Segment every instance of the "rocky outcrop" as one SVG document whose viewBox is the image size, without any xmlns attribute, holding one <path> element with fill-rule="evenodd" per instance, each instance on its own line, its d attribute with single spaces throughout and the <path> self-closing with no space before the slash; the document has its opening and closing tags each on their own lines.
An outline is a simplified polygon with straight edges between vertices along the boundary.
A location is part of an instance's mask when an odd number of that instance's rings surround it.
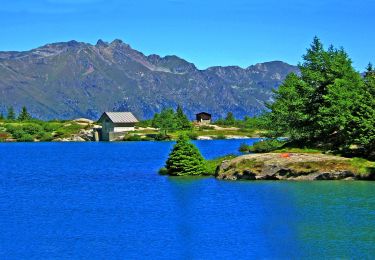
<svg viewBox="0 0 375 260">
<path fill-rule="evenodd" d="M 357 169 L 350 164 L 350 159 L 336 156 L 321 154 L 291 153 L 266 153 L 262 154 L 251 154 L 238 157 L 231 160 L 225 161 L 217 168 L 216 174 L 216 178 L 227 180 L 344 180 L 367 179 L 369 176 L 364 176 L 358 173 Z"/>
</svg>

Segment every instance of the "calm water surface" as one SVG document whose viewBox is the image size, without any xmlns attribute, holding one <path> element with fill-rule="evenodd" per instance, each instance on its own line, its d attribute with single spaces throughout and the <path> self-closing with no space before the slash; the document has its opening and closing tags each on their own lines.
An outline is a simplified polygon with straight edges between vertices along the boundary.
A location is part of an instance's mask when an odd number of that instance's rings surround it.
<svg viewBox="0 0 375 260">
<path fill-rule="evenodd" d="M 369 259 L 375 257 L 375 182 L 328 181 L 316 182 L 238 182 L 218 181 L 213 178 L 182 178 L 159 176 L 156 171 L 162 167 L 173 144 L 169 142 L 130 142 L 126 143 L 28 143 L 0 144 L 0 259 L 7 259 L 70 259 L 74 258 L 127 259 L 161 258 L 174 259 L 248 259 L 252 257 L 263 258 L 343 258 Z M 255 140 L 224 140 L 220 141 L 196 141 L 206 159 L 230 153 L 235 153 L 242 142 L 250 143 Z"/>
</svg>

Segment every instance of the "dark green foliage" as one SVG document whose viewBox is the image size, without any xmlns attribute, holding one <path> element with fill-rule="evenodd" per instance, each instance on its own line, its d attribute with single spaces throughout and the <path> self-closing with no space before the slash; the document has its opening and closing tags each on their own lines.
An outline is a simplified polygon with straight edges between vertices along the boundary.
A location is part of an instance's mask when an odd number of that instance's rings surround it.
<svg viewBox="0 0 375 260">
<path fill-rule="evenodd" d="M 250 146 L 248 144 L 242 143 L 239 148 L 239 151 L 242 152 L 249 152 L 250 148 Z"/>
<path fill-rule="evenodd" d="M 2 111 L 0 114 L 0 120 L 3 120 L 4 119 L 4 115 Z"/>
<path fill-rule="evenodd" d="M 375 124 L 374 119 L 375 99 L 372 90 L 373 82 L 368 75 L 363 80 L 360 74 L 353 69 L 352 63 L 347 54 L 342 48 L 336 50 L 332 45 L 326 51 L 318 38 L 314 38 L 312 45 L 303 57 L 304 62 L 298 66 L 302 75 L 290 74 L 275 93 L 275 102 L 267 107 L 272 111 L 267 117 L 268 125 L 274 136 L 289 136 L 291 140 L 301 143 L 310 143 L 314 144 L 321 143 L 333 149 L 345 149 L 354 144 L 369 148 L 373 146 L 373 140 Z M 366 75 L 373 74 L 369 71 Z"/>
<path fill-rule="evenodd" d="M 27 121 L 31 119 L 31 115 L 27 112 L 27 110 L 25 106 L 23 106 L 21 112 L 18 117 L 18 120 L 21 121 Z"/>
<path fill-rule="evenodd" d="M 228 112 L 226 117 L 225 120 L 226 124 L 230 125 L 234 125 L 236 121 L 236 120 L 232 112 Z"/>
<path fill-rule="evenodd" d="M 151 123 L 152 127 L 159 128 L 161 132 L 163 132 L 166 136 L 168 131 L 185 130 L 189 130 L 193 127 L 191 123 L 183 112 L 182 107 L 178 105 L 176 113 L 172 108 L 167 108 L 162 110 L 160 114 L 156 113 L 153 118 Z"/>
<path fill-rule="evenodd" d="M 160 133 L 155 136 L 154 137 L 155 140 L 158 141 L 167 141 L 171 140 L 171 136 L 165 134 L 161 132 L 162 133 Z"/>
<path fill-rule="evenodd" d="M 200 127 L 199 125 L 199 130 L 213 130 L 216 128 L 214 126 L 206 125 L 201 125 Z"/>
<path fill-rule="evenodd" d="M 68 123 L 58 122 L 46 122 L 34 119 L 32 119 L 26 122 L 10 122 L 4 125 L 7 133 L 11 134 L 12 137 L 18 141 L 31 141 L 35 140 L 46 141 L 50 141 L 56 138 L 62 138 L 69 137 L 73 134 L 77 134 L 83 127 L 73 122 Z"/>
<path fill-rule="evenodd" d="M 196 140 L 198 138 L 198 134 L 196 132 L 190 131 L 192 132 L 188 132 L 187 136 L 192 140 Z"/>
<path fill-rule="evenodd" d="M 32 142 L 34 141 L 34 137 L 31 135 L 26 133 L 24 134 L 18 138 L 17 139 L 18 142 Z"/>
<path fill-rule="evenodd" d="M 215 124 L 222 126 L 239 127 L 239 128 L 257 130 L 266 128 L 267 126 L 265 122 L 264 118 L 266 114 L 263 114 L 259 116 L 255 117 L 251 117 L 245 116 L 243 120 L 239 120 L 235 118 L 231 112 L 229 112 L 226 117 L 225 119 L 220 119 L 215 122 Z"/>
<path fill-rule="evenodd" d="M 48 132 L 45 132 L 39 135 L 39 140 L 43 142 L 45 142 L 52 141 L 54 137 L 53 137 L 52 133 Z"/>
<path fill-rule="evenodd" d="M 15 115 L 14 109 L 11 105 L 8 109 L 7 114 L 7 119 L 10 120 L 15 120 L 16 116 Z"/>
<path fill-rule="evenodd" d="M 146 128 L 147 127 L 152 127 L 152 124 L 153 120 L 151 119 L 147 120 L 143 120 L 137 123 L 136 126 L 138 127 L 142 127 Z"/>
<path fill-rule="evenodd" d="M 183 176 L 190 175 L 202 175 L 206 173 L 206 168 L 205 161 L 198 149 L 195 145 L 190 142 L 187 136 L 181 135 L 178 140 L 169 156 L 169 157 L 166 163 L 166 168 L 169 175 Z"/>
<path fill-rule="evenodd" d="M 177 129 L 180 130 L 187 130 L 192 128 L 192 124 L 188 118 L 184 113 L 181 106 L 179 104 L 176 111 L 176 113 L 175 117 Z"/>
<path fill-rule="evenodd" d="M 251 152 L 256 153 L 260 153 L 271 152 L 279 149 L 283 147 L 283 145 L 287 142 L 274 139 L 268 139 L 266 140 L 260 141 L 253 144 L 253 145 L 248 147 L 248 151 Z"/>
<path fill-rule="evenodd" d="M 174 109 L 169 108 L 163 109 L 160 114 L 155 114 L 152 122 L 152 126 L 156 128 L 159 128 L 161 132 L 163 132 L 166 136 L 168 131 L 175 131 L 177 128 L 177 124 L 175 118 L 175 114 L 173 110 Z"/>
<path fill-rule="evenodd" d="M 218 139 L 222 140 L 220 139 L 226 139 L 226 136 L 223 134 L 219 134 L 217 135 L 213 138 Z"/>
</svg>

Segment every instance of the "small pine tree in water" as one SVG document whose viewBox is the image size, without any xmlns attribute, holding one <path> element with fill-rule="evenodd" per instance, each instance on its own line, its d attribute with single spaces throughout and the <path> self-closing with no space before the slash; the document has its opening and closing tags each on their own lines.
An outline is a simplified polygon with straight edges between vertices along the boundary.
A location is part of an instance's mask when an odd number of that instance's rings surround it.
<svg viewBox="0 0 375 260">
<path fill-rule="evenodd" d="M 206 166 L 205 161 L 197 147 L 191 143 L 186 135 L 182 135 L 178 138 L 177 142 L 173 148 L 166 163 L 166 170 L 169 175 L 183 176 L 192 175 L 202 175 L 206 173 Z"/>
</svg>

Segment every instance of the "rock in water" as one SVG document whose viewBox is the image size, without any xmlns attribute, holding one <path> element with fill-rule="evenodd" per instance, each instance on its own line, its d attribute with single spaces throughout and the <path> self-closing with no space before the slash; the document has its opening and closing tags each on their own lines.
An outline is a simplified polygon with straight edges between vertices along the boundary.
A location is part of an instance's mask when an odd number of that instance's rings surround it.
<svg viewBox="0 0 375 260">
<path fill-rule="evenodd" d="M 363 178 L 350 163 L 350 159 L 336 156 L 320 154 L 294 153 L 283 154 L 277 153 L 265 153 L 261 154 L 251 154 L 238 157 L 231 160 L 225 161 L 218 167 L 215 178 L 227 180 L 331 180 L 354 179 L 361 179 Z"/>
</svg>

